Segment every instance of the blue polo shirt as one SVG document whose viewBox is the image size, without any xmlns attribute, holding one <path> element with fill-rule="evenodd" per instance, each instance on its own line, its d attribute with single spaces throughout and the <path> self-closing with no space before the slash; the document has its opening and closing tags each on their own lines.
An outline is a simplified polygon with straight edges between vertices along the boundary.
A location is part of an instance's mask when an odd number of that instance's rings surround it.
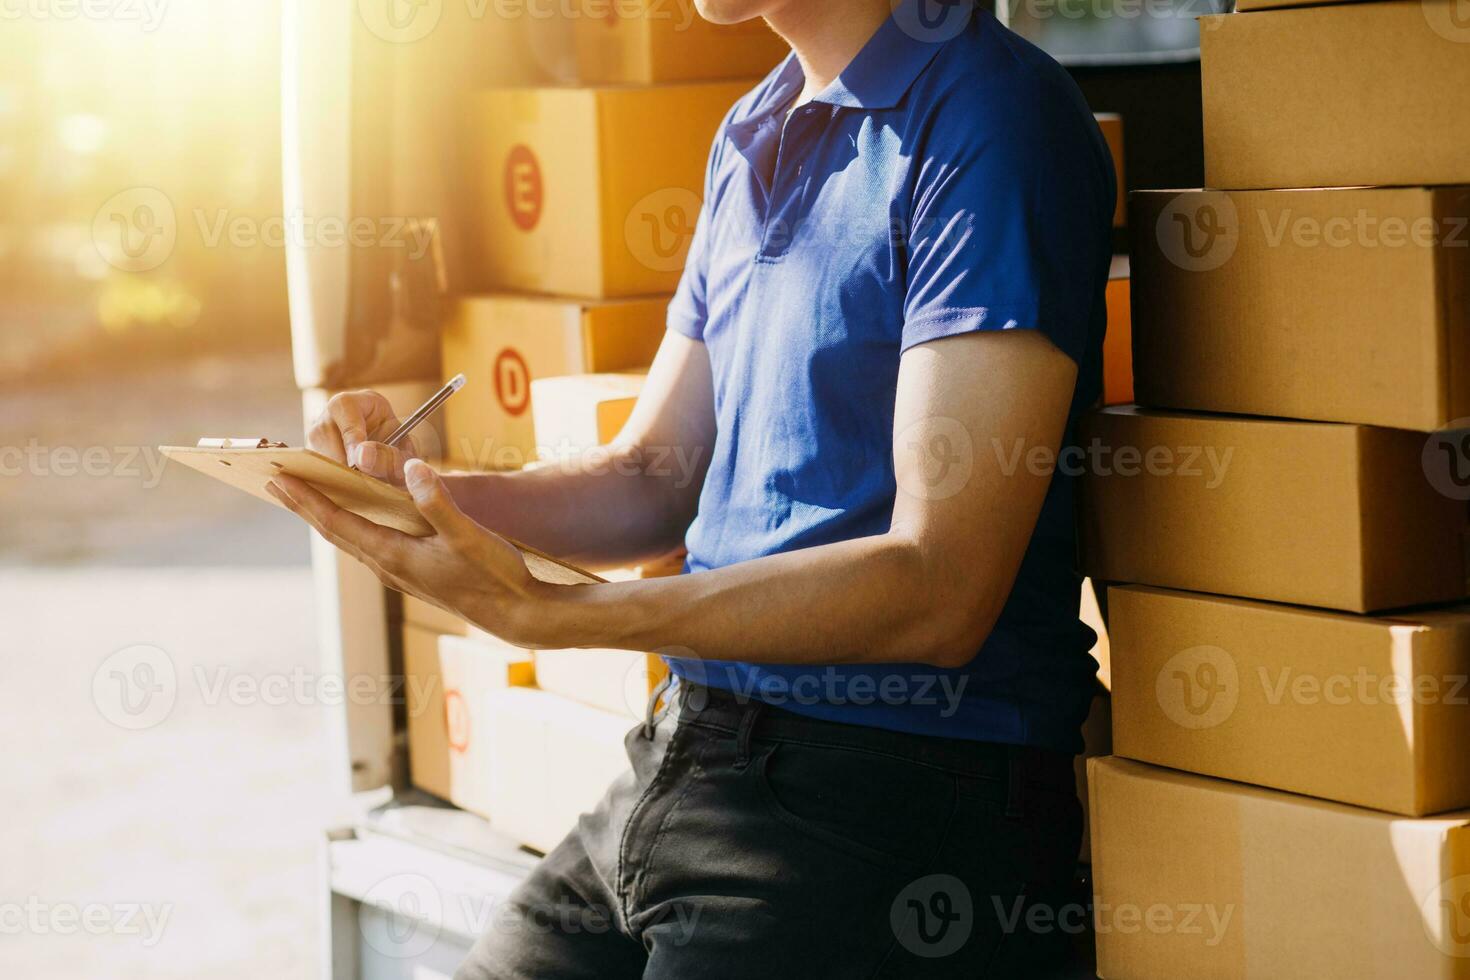
<svg viewBox="0 0 1470 980">
<path fill-rule="evenodd" d="M 696 518 L 686 534 L 690 573 L 888 530 L 894 503 L 893 427 L 901 355 L 912 346 L 971 331 L 1037 329 L 1080 367 L 1066 441 L 1079 412 L 1097 401 L 1115 187 L 1109 152 L 1079 91 L 1056 62 L 981 11 L 967 12 L 963 24 L 930 30 L 902 4 L 835 81 L 811 102 L 786 116 L 805 79 L 791 56 L 731 109 L 711 150 L 702 210 L 681 284 L 669 310 L 669 328 L 705 344 L 712 366 L 718 431 Z M 1056 473 L 1011 595 L 992 633 L 967 666 L 952 671 L 921 664 L 786 666 L 670 658 L 675 674 L 820 718 L 908 732 L 1078 751 L 1097 666 L 1088 652 L 1096 637 L 1078 618 L 1080 578 L 1076 571 L 1072 479 Z M 976 433 L 973 451 L 1009 458 L 1013 447 L 991 446 Z"/>
</svg>

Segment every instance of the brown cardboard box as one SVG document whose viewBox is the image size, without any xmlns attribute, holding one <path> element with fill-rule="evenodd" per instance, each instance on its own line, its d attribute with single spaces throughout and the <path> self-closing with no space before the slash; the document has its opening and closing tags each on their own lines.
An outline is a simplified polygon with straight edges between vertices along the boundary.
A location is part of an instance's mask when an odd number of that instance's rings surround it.
<svg viewBox="0 0 1470 980">
<path fill-rule="evenodd" d="M 489 698 L 494 691 L 531 684 L 534 678 L 531 655 L 482 633 L 469 637 L 437 634 L 419 626 L 404 626 L 404 664 L 410 774 L 413 784 L 470 811 L 489 816 L 488 773 L 495 750 L 489 713 Z"/>
<path fill-rule="evenodd" d="M 753 83 L 741 81 L 639 87 L 508 89 L 481 93 L 468 123 L 478 135 L 476 165 L 480 182 L 479 223 L 484 245 L 483 284 L 486 288 L 589 297 L 619 297 L 672 292 L 677 284 L 700 211 L 707 157 L 716 131 L 728 109 Z"/>
<path fill-rule="evenodd" d="M 489 810 L 492 826 L 521 843 L 546 853 L 575 826 L 578 816 L 591 810 L 615 779 L 629 768 L 623 740 L 634 725 L 625 715 L 602 711 L 535 688 L 510 688 L 492 692 L 487 699 L 492 741 L 498 748 L 488 767 Z"/>
<path fill-rule="evenodd" d="M 545 459 L 576 457 L 588 449 L 610 443 L 618 434 L 631 415 L 647 376 L 643 373 L 576 375 L 537 379 L 533 384 L 533 418 L 538 455 Z"/>
<path fill-rule="evenodd" d="M 1236 0 L 1235 9 L 1238 12 L 1256 11 L 1270 9 L 1324 5 L 1339 3 L 1364 2 L 1364 0 Z"/>
<path fill-rule="evenodd" d="M 1365 188 L 1287 191 L 1145 191 L 1132 196 L 1135 288 L 1133 358 L 1139 403 L 1164 407 L 1361 423 L 1429 431 L 1470 414 L 1470 186 L 1436 188 Z"/>
<path fill-rule="evenodd" d="M 1121 756 L 1170 767 L 1414 816 L 1470 807 L 1470 766 L 1462 764 L 1470 738 L 1470 607 L 1373 618 L 1130 585 L 1109 590 L 1111 628 L 1120 653 L 1114 673 L 1114 751 Z"/>
<path fill-rule="evenodd" d="M 625 300 L 597 302 L 499 295 L 468 298 L 459 304 L 458 313 L 442 337 L 443 361 L 447 374 L 464 372 L 468 384 L 444 405 L 448 455 L 454 462 L 479 468 L 516 469 L 536 458 L 531 385 L 537 378 L 591 372 L 616 372 L 648 367 L 664 335 L 668 298 L 664 296 Z"/>
<path fill-rule="evenodd" d="M 1099 976 L 1106 978 L 1178 978 L 1220 980 L 1331 977 L 1335 980 L 1397 978 L 1465 980 L 1470 969 L 1470 813 L 1411 819 L 1173 771 L 1113 757 L 1090 762 L 1094 882 Z"/>
<path fill-rule="evenodd" d="M 583 0 L 575 25 L 578 76 L 586 84 L 637 84 L 762 77 L 790 52 L 787 44 L 759 18 L 732 25 L 716 25 L 700 17 L 692 0 Z"/>
<path fill-rule="evenodd" d="M 1470 183 L 1470 154 L 1466 153 L 1465 120 L 1470 117 L 1470 23 L 1461 12 L 1461 0 L 1423 0 L 1419 2 L 1356 3 L 1201 18 L 1205 183 L 1219 189 L 1442 184 Z"/>
<path fill-rule="evenodd" d="M 1127 256 L 1116 256 L 1106 289 L 1107 324 L 1103 347 L 1104 393 L 1104 405 L 1128 404 L 1134 402 L 1133 350 L 1132 345 L 1130 264 Z"/>
<path fill-rule="evenodd" d="M 1437 491 L 1423 469 L 1424 436 L 1409 431 L 1330 423 L 1300 422 L 1149 411 L 1129 407 L 1106 409 L 1084 417 L 1078 437 L 1083 458 L 1062 459 L 1061 464 L 1083 470 L 1079 535 L 1084 573 L 1102 581 L 1144 584 L 1362 612 L 1465 598 L 1466 580 L 1462 535 L 1466 522 L 1465 503 Z"/>
</svg>

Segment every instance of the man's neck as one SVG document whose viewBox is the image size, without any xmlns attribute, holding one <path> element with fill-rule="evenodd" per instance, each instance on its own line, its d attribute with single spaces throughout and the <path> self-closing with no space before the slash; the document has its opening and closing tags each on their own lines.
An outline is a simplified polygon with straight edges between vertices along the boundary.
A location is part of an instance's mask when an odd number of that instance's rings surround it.
<svg viewBox="0 0 1470 980">
<path fill-rule="evenodd" d="M 846 67 L 891 14 L 891 0 L 795 0 L 776 12 L 766 15 L 767 22 L 792 48 L 802 68 L 807 81 L 795 104 L 800 105 L 825 89 Z"/>
</svg>

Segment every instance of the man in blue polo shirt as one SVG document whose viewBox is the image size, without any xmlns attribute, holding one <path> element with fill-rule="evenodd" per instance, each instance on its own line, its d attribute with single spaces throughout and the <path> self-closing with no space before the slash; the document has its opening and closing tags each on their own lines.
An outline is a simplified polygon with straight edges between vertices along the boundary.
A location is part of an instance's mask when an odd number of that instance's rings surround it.
<svg viewBox="0 0 1470 980">
<path fill-rule="evenodd" d="M 574 463 L 515 474 L 439 474 L 378 442 L 398 421 L 375 393 L 338 396 L 311 434 L 311 445 L 408 486 L 437 534 L 418 540 L 352 517 L 298 481 L 281 479 L 281 499 L 396 587 L 428 599 L 523 647 L 659 649 L 679 682 L 627 741 L 632 767 L 502 909 L 459 975 L 522 978 L 1046 975 L 1068 920 L 1054 904 L 1070 883 L 1081 827 L 1071 768 L 1093 687 L 1092 634 L 1078 621 L 1071 481 L 1050 465 L 1098 394 L 1114 179 L 1106 147 L 1080 94 L 1056 63 L 968 4 L 878 0 L 702 0 L 702 13 L 723 22 L 763 15 L 794 52 L 732 109 L 712 144 L 701 215 L 665 337 L 632 420 L 595 467 Z M 574 588 L 539 584 L 492 528 L 588 565 L 622 565 L 688 545 L 687 575 Z"/>
</svg>

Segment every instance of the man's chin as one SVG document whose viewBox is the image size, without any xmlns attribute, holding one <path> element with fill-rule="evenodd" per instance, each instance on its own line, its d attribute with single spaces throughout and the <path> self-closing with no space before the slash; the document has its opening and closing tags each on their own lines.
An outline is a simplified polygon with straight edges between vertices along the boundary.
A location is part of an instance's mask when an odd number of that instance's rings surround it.
<svg viewBox="0 0 1470 980">
<path fill-rule="evenodd" d="M 760 17 L 771 4 L 769 0 L 694 0 L 694 5 L 700 16 L 705 20 L 715 24 L 728 25 L 740 23 Z"/>
</svg>

